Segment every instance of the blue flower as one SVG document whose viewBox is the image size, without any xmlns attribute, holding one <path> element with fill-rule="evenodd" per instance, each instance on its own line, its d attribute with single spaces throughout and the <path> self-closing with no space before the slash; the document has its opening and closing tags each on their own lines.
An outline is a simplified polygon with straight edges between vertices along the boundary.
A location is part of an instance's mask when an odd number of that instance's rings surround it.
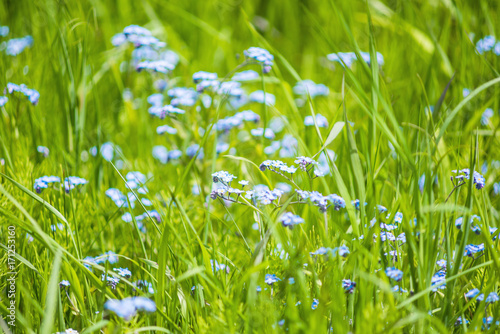
<svg viewBox="0 0 500 334">
<path fill-rule="evenodd" d="M 14 92 L 18 92 L 26 96 L 33 105 L 37 105 L 39 100 L 40 95 L 38 91 L 29 88 L 24 84 L 19 85 L 11 83 L 7 83 L 7 90 L 10 95 Z"/>
<path fill-rule="evenodd" d="M 8 101 L 8 97 L 6 96 L 0 96 L 0 107 L 4 107 L 5 105 Z"/>
<path fill-rule="evenodd" d="M 70 191 L 78 186 L 84 185 L 88 183 L 89 182 L 85 179 L 75 176 L 69 176 L 64 179 L 64 186 L 66 193 L 69 193 Z"/>
<path fill-rule="evenodd" d="M 107 301 L 104 305 L 104 309 L 114 312 L 118 316 L 128 321 L 134 316 L 136 315 L 138 311 L 155 312 L 156 308 L 154 301 L 144 297 L 129 297 L 122 300 L 111 299 Z"/>
<path fill-rule="evenodd" d="M 183 110 L 178 108 L 173 106 L 174 105 L 166 105 L 162 107 L 153 106 L 148 109 L 149 114 L 153 116 L 157 117 L 162 120 L 166 118 L 166 116 L 172 116 L 176 114 L 183 114 L 186 112 Z"/>
<path fill-rule="evenodd" d="M 464 324 L 462 323 L 469 324 L 469 321 L 466 319 L 464 319 L 460 316 L 459 316 L 456 321 L 455 324 L 455 326 L 458 326 Z"/>
<path fill-rule="evenodd" d="M 315 298 L 314 297 L 311 307 L 312 310 L 316 310 L 319 305 L 319 300 Z"/>
<path fill-rule="evenodd" d="M 221 264 L 216 260 L 211 259 L 210 261 L 212 270 L 214 274 L 220 270 L 224 271 L 227 273 L 231 272 L 230 271 L 230 268 L 224 264 Z"/>
<path fill-rule="evenodd" d="M 253 92 L 249 95 L 249 97 L 250 101 L 262 104 L 266 103 L 266 104 L 271 106 L 275 105 L 276 99 L 276 98 L 273 94 L 266 92 L 265 94 L 263 90 L 258 90 Z"/>
<path fill-rule="evenodd" d="M 466 88 L 463 88 L 462 93 L 462 94 L 464 98 L 468 96 L 470 93 L 470 89 Z"/>
<path fill-rule="evenodd" d="M 70 286 L 70 282 L 66 280 L 62 280 L 59 284 L 59 287 L 68 287 Z"/>
<path fill-rule="evenodd" d="M 122 276 L 123 277 L 130 277 L 132 275 L 131 271 L 127 268 L 113 268 L 114 271 L 118 273 L 118 275 Z"/>
<path fill-rule="evenodd" d="M 245 71 L 237 72 L 232 76 L 231 80 L 236 81 L 248 81 L 255 80 L 259 78 L 259 74 L 255 71 L 251 70 L 247 70 Z"/>
<path fill-rule="evenodd" d="M 342 286 L 346 292 L 350 293 L 352 294 L 355 287 L 356 287 L 356 283 L 348 279 L 343 279 L 342 282 Z"/>
<path fill-rule="evenodd" d="M 8 26 L 0 26 L 0 36 L 3 37 L 7 36 L 9 34 L 9 30 L 10 30 Z"/>
<path fill-rule="evenodd" d="M 498 301 L 499 299 L 499 297 L 497 293 L 495 292 L 491 292 L 486 299 L 486 303 L 494 303 Z"/>
<path fill-rule="evenodd" d="M 464 256 L 472 257 L 477 253 L 484 251 L 484 243 L 483 243 L 479 245 L 470 244 L 465 246 L 465 249 Z"/>
<path fill-rule="evenodd" d="M 217 80 L 218 76 L 217 73 L 212 73 L 203 71 L 199 71 L 199 72 L 194 73 L 192 77 L 194 82 L 194 83 L 198 83 L 202 81 L 208 81 Z"/>
<path fill-rule="evenodd" d="M 291 229 L 296 225 L 303 223 L 304 223 L 304 219 L 299 216 L 294 214 L 290 212 L 286 212 L 281 216 L 280 221 L 284 227 L 288 227 Z"/>
<path fill-rule="evenodd" d="M 60 182 L 60 178 L 56 176 L 43 176 L 34 180 L 34 188 L 37 193 L 42 193 L 43 189 L 47 189 L 50 184 L 54 183 L 58 183 Z"/>
<path fill-rule="evenodd" d="M 488 124 L 490 119 L 494 114 L 493 110 L 490 108 L 486 108 L 481 117 L 481 125 L 485 126 Z"/>
<path fill-rule="evenodd" d="M 48 148 L 44 146 L 38 146 L 37 149 L 38 152 L 43 154 L 44 157 L 48 157 L 50 152 Z"/>
<path fill-rule="evenodd" d="M 152 153 L 153 157 L 154 158 L 161 162 L 162 164 L 166 164 L 168 161 L 169 157 L 169 153 L 166 147 L 165 146 L 157 145 L 159 146 L 154 146 L 153 149 Z"/>
<path fill-rule="evenodd" d="M 480 301 L 482 301 L 484 298 L 484 294 L 480 294 L 480 290 L 476 288 L 474 288 L 466 293 L 465 296 L 466 298 L 471 299 L 476 298 L 474 297 L 478 296 L 477 300 Z"/>
<path fill-rule="evenodd" d="M 328 122 L 327 118 L 322 115 L 318 113 L 314 116 L 316 116 L 316 122 L 319 128 L 328 128 L 329 123 Z M 307 126 L 314 126 L 314 120 L 313 116 L 306 116 L 304 120 L 304 125 Z"/>
<path fill-rule="evenodd" d="M 271 285 L 279 281 L 281 281 L 280 277 L 279 279 L 275 274 L 266 274 L 265 277 L 265 283 L 269 285 Z"/>
<path fill-rule="evenodd" d="M 434 274 L 431 279 L 431 286 L 435 287 L 431 290 L 434 292 L 435 292 L 439 289 L 443 289 L 442 290 L 446 288 L 446 282 L 445 284 L 446 276 L 446 271 L 444 270 L 440 270 Z"/>
<path fill-rule="evenodd" d="M 26 36 L 21 38 L 11 39 L 7 42 L 6 49 L 6 54 L 10 56 L 16 56 L 22 52 L 28 47 L 30 47 L 33 45 L 34 41 L 32 37 L 33 36 Z"/>
<path fill-rule="evenodd" d="M 495 46 L 495 44 L 496 40 L 494 36 L 488 35 L 481 39 L 476 43 L 476 48 L 479 54 L 484 54 L 484 53 L 492 50 Z"/>
<path fill-rule="evenodd" d="M 304 81 L 300 81 L 294 86 L 293 91 L 295 94 L 303 96 L 306 95 L 310 95 L 312 99 L 318 96 L 328 96 L 329 92 L 329 88 L 323 84 L 317 84 L 315 83 L 311 80 L 302 80 Z"/>
<path fill-rule="evenodd" d="M 136 66 L 136 70 L 139 71 L 146 70 L 154 72 L 161 73 L 165 74 L 175 69 L 175 65 L 172 64 L 167 61 L 163 60 L 159 60 L 151 61 L 147 60 L 141 62 Z"/>
<path fill-rule="evenodd" d="M 177 134 L 178 130 L 174 128 L 167 125 L 162 125 L 164 126 L 158 126 L 156 130 L 157 134 L 162 135 L 166 133 L 173 135 Z"/>
<path fill-rule="evenodd" d="M 388 267 L 390 268 L 386 268 L 385 272 L 388 277 L 393 279 L 396 281 L 401 281 L 403 277 L 403 271 L 400 270 L 394 267 Z"/>
<path fill-rule="evenodd" d="M 275 138 L 275 135 L 271 128 L 267 128 L 265 129 L 261 128 L 257 128 L 255 129 L 251 129 L 251 132 L 252 136 L 256 137 L 260 137 L 264 136 L 266 138 L 271 140 Z"/>
<path fill-rule="evenodd" d="M 485 184 L 485 178 L 479 173 L 475 171 L 473 173 L 473 182 L 476 188 L 480 189 L 484 188 Z M 464 175 L 459 175 L 455 177 L 457 179 L 461 181 L 465 179 L 469 179 L 470 177 L 470 171 L 467 167 L 467 169 L 463 169 L 458 171 L 456 170 L 451 171 L 454 173 L 462 174 Z"/>
<path fill-rule="evenodd" d="M 262 72 L 266 73 L 270 72 L 271 68 L 273 64 L 274 56 L 272 55 L 265 49 L 257 47 L 250 47 L 250 48 L 244 51 L 244 54 L 247 59 L 253 59 L 260 63 L 264 66 L 264 71 Z"/>
</svg>

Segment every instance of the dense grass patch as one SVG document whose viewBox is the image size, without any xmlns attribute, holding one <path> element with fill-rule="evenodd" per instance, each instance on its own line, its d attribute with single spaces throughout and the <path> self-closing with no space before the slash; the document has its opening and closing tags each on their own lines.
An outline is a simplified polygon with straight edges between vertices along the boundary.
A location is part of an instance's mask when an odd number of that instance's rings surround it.
<svg viewBox="0 0 500 334">
<path fill-rule="evenodd" d="M 499 138 L 500 55 L 499 4 L 493 1 L 100 1 L 48 1 L 16 1 L 0 4 L 0 88 L 5 89 L 0 101 L 0 278 L 2 330 L 8 333 L 101 332 L 105 333 L 252 332 L 359 333 L 498 332 L 500 317 L 498 296 L 500 267 L 499 230 L 500 161 Z"/>
</svg>

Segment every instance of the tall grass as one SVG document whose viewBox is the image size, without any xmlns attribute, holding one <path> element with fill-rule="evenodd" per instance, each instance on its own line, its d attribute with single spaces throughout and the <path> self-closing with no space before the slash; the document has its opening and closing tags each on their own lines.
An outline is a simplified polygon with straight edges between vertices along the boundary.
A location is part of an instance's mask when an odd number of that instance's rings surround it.
<svg viewBox="0 0 500 334">
<path fill-rule="evenodd" d="M 491 1 L 157 1 L 42 1 L 38 2 L 17 1 L 0 4 L 1 25 L 9 26 L 10 33 L 2 41 L 31 34 L 35 44 L 15 57 L 0 52 L 0 86 L 24 83 L 40 92 L 40 103 L 34 107 L 22 95 L 11 95 L 0 116 L 0 179 L 1 313 L 8 315 L 8 226 L 16 227 L 16 327 L 0 321 L 4 332 L 51 333 L 72 328 L 82 333 L 161 332 L 206 332 L 210 333 L 263 332 L 354 333 L 497 332 L 500 305 L 463 297 L 475 287 L 487 295 L 499 289 L 500 259 L 498 231 L 491 235 L 488 228 L 498 227 L 498 183 L 500 153 L 497 126 L 499 122 L 499 58 L 492 53 L 478 54 L 474 43 L 488 34 L 499 37 L 500 5 Z M 230 77 L 234 70 L 259 70 L 260 78 L 242 85 L 247 93 L 262 89 L 276 96 L 274 107 L 251 102 L 238 110 L 252 110 L 261 116 L 260 124 L 232 130 L 225 140 L 234 149 L 217 155 L 215 146 L 223 139 L 213 125 L 220 119 L 234 114 L 225 98 L 205 108 L 200 101 L 175 120 L 158 121 L 149 116 L 147 97 L 155 92 L 155 79 L 166 78 L 170 87 L 193 87 L 191 75 L 200 69 Z M 330 208 L 324 214 L 311 204 L 301 204 L 294 190 L 281 198 L 279 204 L 263 206 L 241 197 L 238 204 L 211 199 L 212 174 L 222 169 L 253 185 L 264 184 L 273 190 L 280 181 L 298 189 L 340 195 L 347 203 L 339 212 Z M 258 169 L 263 160 L 280 158 L 263 152 L 270 140 L 250 137 L 250 128 L 265 127 L 275 116 L 284 116 L 285 129 L 276 138 L 291 134 L 298 140 L 297 156 L 318 158 L 329 149 L 336 153 L 327 159 L 329 174 L 312 180 L 299 170 L 291 182 L 279 175 Z M 129 65 L 132 48 L 114 48 L 110 39 L 131 23 L 144 26 L 180 56 L 180 62 L 169 76 L 137 72 Z M 135 191 L 126 204 L 118 208 L 104 192 L 111 187 L 126 192 L 126 173 L 137 170 L 147 176 L 149 208 L 137 201 L 135 209 L 129 209 L 134 198 L 145 197 Z M 104 308 L 105 301 L 141 295 L 156 301 L 156 312 L 141 312 L 127 321 Z M 66 194 L 63 188 L 47 189 L 38 195 L 34 190 L 34 180 L 44 175 L 81 176 L 90 182 Z M 330 90 L 328 97 L 305 98 L 303 106 L 296 103 L 292 87 L 303 78 L 326 84 Z M 271 73 L 263 75 L 260 65 L 238 66 L 244 62 L 243 50 L 255 45 L 265 48 L 276 58 Z M 185 155 L 176 163 L 161 164 L 151 154 L 154 145 L 185 151 L 194 142 L 204 149 L 191 158 Z M 454 189 L 452 170 L 468 168 L 484 173 L 486 186 L 478 191 L 471 180 Z M 336 52 L 369 52 L 372 62 L 357 61 L 351 68 L 329 62 L 325 55 Z M 406 242 L 381 242 L 379 222 L 392 223 L 397 212 L 404 214 L 395 235 L 405 232 Z M 98 148 L 111 141 L 116 149 L 112 163 L 90 153 L 93 146 Z M 349 256 L 310 256 L 321 247 L 348 246 Z M 438 290 L 432 282 L 439 260 L 446 259 L 446 287 Z M 285 211 L 299 215 L 305 222 L 292 229 L 284 228 L 278 220 Z M 133 273 L 112 288 L 101 277 L 117 277 L 117 267 L 128 268 Z M 91 263 L 84 258 L 98 256 L 110 250 L 118 255 L 118 263 Z M 178 129 L 178 135 L 156 135 L 155 127 L 166 123 Z M 484 243 L 485 250 L 472 257 L 463 256 L 466 245 Z M 384 273 L 389 266 L 403 270 L 403 279 L 397 283 Z M 162 221 L 149 217 L 144 220 L 145 233 L 136 217 L 154 208 Z M 479 235 L 470 230 L 472 215 L 481 216 Z M 487 107 L 495 110 L 487 125 L 481 125 L 481 116 Z M 352 294 L 342 288 L 343 278 L 357 282 Z M 272 285 L 265 284 L 265 274 L 275 274 L 282 280 Z M 152 282 L 152 291 L 135 286 L 138 280 Z M 318 113 L 328 118 L 328 128 L 318 126 Z M 36 151 L 41 144 L 51 150 L 47 158 Z M 211 259 L 230 269 L 213 271 Z M 305 116 L 313 116 L 314 126 L 304 126 Z M 483 326 L 483 317 L 493 317 L 493 326 Z M 128 224 L 120 218 L 127 211 L 133 218 Z M 384 55 L 383 66 L 376 61 L 376 51 Z M 463 217 L 462 229 L 455 228 L 456 218 Z M 389 212 L 379 214 L 376 205 L 384 205 Z M 358 211 L 350 201 L 357 199 L 362 203 Z M 63 279 L 71 284 L 67 288 L 58 286 Z M 393 292 L 395 284 L 407 292 Z M 463 89 L 472 91 L 464 98 Z M 396 257 L 385 254 L 396 250 Z"/>
</svg>

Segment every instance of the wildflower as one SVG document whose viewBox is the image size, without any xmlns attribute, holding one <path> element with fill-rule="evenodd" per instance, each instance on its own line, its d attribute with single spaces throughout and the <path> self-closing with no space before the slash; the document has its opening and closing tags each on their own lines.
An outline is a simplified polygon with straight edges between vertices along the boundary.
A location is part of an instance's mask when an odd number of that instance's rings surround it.
<svg viewBox="0 0 500 334">
<path fill-rule="evenodd" d="M 275 138 L 275 135 L 273 131 L 269 128 L 264 129 L 262 128 L 258 128 L 256 129 L 252 129 L 251 132 L 252 136 L 257 137 L 261 137 L 263 136 L 268 139 L 272 139 L 271 140 Z"/>
<path fill-rule="evenodd" d="M 0 107 L 4 107 L 5 105 L 8 101 L 8 97 L 6 96 L 0 96 Z"/>
<path fill-rule="evenodd" d="M 264 73 L 269 73 L 273 64 L 274 56 L 270 54 L 267 50 L 257 47 L 250 47 L 250 48 L 244 51 L 244 54 L 247 59 L 253 59 L 262 64 L 264 69 L 263 70 Z"/>
<path fill-rule="evenodd" d="M 245 71 L 237 72 L 232 76 L 231 80 L 236 81 L 248 81 L 255 80 L 259 78 L 259 74 L 255 71 L 251 70 L 247 70 Z"/>
<path fill-rule="evenodd" d="M 314 98 L 318 96 L 327 96 L 329 93 L 329 89 L 323 84 L 317 84 L 315 83 L 311 80 L 302 80 L 304 81 L 300 81 L 293 87 L 293 92 L 298 95 L 308 95 L 312 97 L 310 98 Z"/>
<path fill-rule="evenodd" d="M 483 54 L 486 52 L 490 51 L 495 47 L 495 43 L 496 41 L 494 36 L 488 35 L 481 39 L 476 43 L 476 48 L 479 54 Z"/>
<path fill-rule="evenodd" d="M 484 294 L 480 294 L 480 290 L 476 288 L 473 289 L 469 291 L 465 294 L 465 297 L 469 299 L 472 299 L 479 295 L 478 300 L 478 301 L 482 301 L 484 298 Z"/>
<path fill-rule="evenodd" d="M 9 30 L 10 30 L 8 26 L 0 26 L 0 36 L 3 37 L 7 36 L 9 34 Z"/>
<path fill-rule="evenodd" d="M 29 88 L 24 84 L 19 85 L 11 83 L 7 83 L 7 90 L 10 95 L 14 92 L 18 92 L 26 96 L 33 105 L 37 105 L 39 100 L 40 95 L 38 91 Z"/>
<path fill-rule="evenodd" d="M 467 319 L 463 319 L 461 318 L 463 317 L 459 316 L 456 321 L 455 324 L 455 326 L 459 326 L 463 324 L 464 322 L 466 325 L 470 323 L 469 322 Z"/>
<path fill-rule="evenodd" d="M 292 187 L 289 184 L 281 182 L 276 184 L 276 189 L 277 189 L 284 193 L 288 193 L 292 191 Z"/>
<path fill-rule="evenodd" d="M 386 268 L 385 272 L 388 277 L 393 279 L 396 281 L 401 281 L 403 276 L 403 272 L 400 270 L 394 267 L 388 267 L 390 268 Z"/>
<path fill-rule="evenodd" d="M 118 316 L 128 321 L 134 316 L 136 315 L 138 311 L 155 312 L 156 308 L 154 301 L 144 297 L 128 297 L 121 300 L 111 299 L 107 301 L 104 305 L 104 309 L 114 312 Z"/>
<path fill-rule="evenodd" d="M 355 287 L 356 287 L 356 283 L 348 279 L 343 279 L 342 282 L 342 286 L 346 292 L 352 294 Z"/>
<path fill-rule="evenodd" d="M 50 184 L 60 182 L 60 178 L 56 176 L 43 176 L 34 180 L 34 188 L 37 193 L 42 193 L 43 189 L 47 189 Z"/>
<path fill-rule="evenodd" d="M 328 128 L 329 123 L 328 122 L 327 118 L 322 115 L 318 113 L 315 116 L 317 126 L 321 128 Z M 304 125 L 307 126 L 313 126 L 315 125 L 313 116 L 306 116 L 304 119 Z"/>
<path fill-rule="evenodd" d="M 166 118 L 166 116 L 173 116 L 177 114 L 183 114 L 186 112 L 183 110 L 178 108 L 173 106 L 174 105 L 166 105 L 162 107 L 158 107 L 154 106 L 149 108 L 148 110 L 149 114 L 162 120 Z"/>
<path fill-rule="evenodd" d="M 490 119 L 494 114 L 493 110 L 491 108 L 487 108 L 483 113 L 481 117 L 481 125 L 486 126 L 489 122 Z"/>
<path fill-rule="evenodd" d="M 436 263 L 436 265 L 442 268 L 446 268 L 447 266 L 447 261 L 443 259 L 439 260 Z"/>
<path fill-rule="evenodd" d="M 279 281 L 281 281 L 280 277 L 279 279 L 275 274 L 266 274 L 265 277 L 265 283 L 269 285 L 271 285 Z"/>
<path fill-rule="evenodd" d="M 118 275 L 122 276 L 123 277 L 130 277 L 132 275 L 131 271 L 127 268 L 113 268 L 114 271 L 118 273 Z"/>
<path fill-rule="evenodd" d="M 304 223 L 304 219 L 297 215 L 294 215 L 294 214 L 290 212 L 286 212 L 281 216 L 280 221 L 284 227 L 288 227 L 291 229 L 296 225 L 303 223 Z"/>
<path fill-rule="evenodd" d="M 473 173 L 473 182 L 476 188 L 476 189 L 480 189 L 484 188 L 485 184 L 485 178 L 479 173 L 475 171 Z M 464 175 L 459 175 L 455 177 L 457 179 L 461 181 L 465 179 L 469 179 L 470 175 L 470 171 L 467 167 L 467 169 L 463 169 L 458 171 L 456 170 L 451 171 L 454 173 L 462 174 Z"/>
<path fill-rule="evenodd" d="M 464 98 L 468 96 L 470 94 L 470 90 L 467 88 L 463 88 L 462 93 L 462 94 Z"/>
<path fill-rule="evenodd" d="M 59 287 L 68 287 L 70 286 L 70 282 L 66 280 L 62 280 L 59 284 Z"/>
<path fill-rule="evenodd" d="M 152 156 L 163 164 L 166 164 L 168 161 L 169 156 L 168 151 L 166 148 L 166 147 L 159 145 L 155 146 L 154 145 L 152 152 Z"/>
<path fill-rule="evenodd" d="M 154 291 L 152 283 L 149 282 L 144 280 L 137 280 L 134 284 L 135 286 L 140 287 L 146 287 L 149 293 L 153 294 L 154 292 Z"/>
<path fill-rule="evenodd" d="M 167 91 L 168 96 L 172 98 L 171 105 L 176 107 L 179 106 L 193 106 L 196 102 L 198 98 L 198 93 L 192 88 L 176 87 Z"/>
<path fill-rule="evenodd" d="M 380 235 L 381 241 L 384 242 L 387 240 L 391 241 L 395 241 L 396 239 L 396 237 L 390 232 L 381 232 Z M 374 238 L 378 237 L 375 234 L 374 233 Z"/>
<path fill-rule="evenodd" d="M 267 169 L 276 173 L 283 175 L 282 173 L 287 173 L 292 174 L 296 172 L 297 168 L 294 166 L 290 166 L 290 167 L 285 163 L 281 161 L 277 160 L 266 160 L 260 164 L 259 168 L 261 171 L 265 171 Z"/>
<path fill-rule="evenodd" d="M 106 262 L 106 261 L 110 263 L 111 264 L 118 262 L 118 255 L 111 251 L 109 251 L 101 255 L 95 259 L 95 263 L 100 264 Z"/>
<path fill-rule="evenodd" d="M 116 289 L 116 287 L 120 281 L 120 278 L 112 276 L 107 276 L 104 274 L 101 275 L 101 279 L 102 281 L 106 280 L 108 285 L 113 289 Z"/>
<path fill-rule="evenodd" d="M 295 284 L 295 279 L 292 277 L 290 277 L 288 281 L 289 284 L 291 285 Z"/>
<path fill-rule="evenodd" d="M 169 161 L 172 160 L 178 160 L 182 155 L 182 151 L 178 150 L 172 150 L 168 152 L 168 157 Z"/>
<path fill-rule="evenodd" d="M 38 152 L 42 154 L 43 154 L 44 157 L 48 157 L 50 152 L 48 148 L 44 146 L 38 146 L 37 149 Z"/>
<path fill-rule="evenodd" d="M 225 171 L 220 171 L 212 174 L 213 180 L 214 183 L 221 182 L 225 184 L 230 184 L 233 180 L 238 178 L 233 175 Z"/>
<path fill-rule="evenodd" d="M 157 134 L 162 135 L 165 133 L 167 133 L 173 135 L 177 134 L 177 129 L 174 128 L 167 125 L 162 125 L 164 126 L 158 126 L 156 130 Z"/>
<path fill-rule="evenodd" d="M 435 287 L 431 290 L 434 292 L 435 292 L 439 289 L 445 289 L 446 287 L 445 278 L 446 280 L 446 271 L 444 270 L 440 270 L 434 274 L 431 279 L 431 286 Z"/>
<path fill-rule="evenodd" d="M 230 272 L 230 268 L 224 264 L 220 264 L 215 260 L 212 259 L 210 260 L 212 271 L 215 273 L 219 271 L 219 270 L 226 271 L 226 273 L 228 273 Z"/>
<path fill-rule="evenodd" d="M 78 186 L 87 184 L 88 182 L 87 180 L 76 176 L 69 176 L 64 179 L 64 186 L 66 193 L 69 193 L 70 191 L 71 190 Z"/>
<path fill-rule="evenodd" d="M 54 334 L 79 334 L 79 332 L 78 331 L 71 328 L 69 328 L 62 332 L 57 332 Z"/>
<path fill-rule="evenodd" d="M 27 48 L 32 46 L 34 42 L 33 37 L 29 35 L 21 38 L 10 39 L 7 43 L 6 48 L 5 50 L 7 55 L 12 56 L 16 56 L 22 52 Z"/>
<path fill-rule="evenodd" d="M 491 292 L 488 296 L 485 301 L 487 303 L 494 303 L 498 301 L 499 299 L 499 297 L 497 293 L 495 292 Z"/>
<path fill-rule="evenodd" d="M 248 185 L 249 181 L 245 180 L 242 180 L 238 182 L 243 187 L 247 185 Z"/>
<path fill-rule="evenodd" d="M 217 73 L 212 73 L 203 71 L 199 71 L 199 72 L 194 73 L 192 77 L 194 82 L 194 83 L 198 83 L 202 81 L 206 81 L 217 80 L 218 76 Z"/>
<path fill-rule="evenodd" d="M 276 99 L 276 98 L 273 94 L 265 92 L 261 90 L 258 90 L 253 92 L 249 95 L 249 99 L 251 102 L 255 102 L 257 103 L 271 105 L 269 106 L 275 105 Z"/>
<path fill-rule="evenodd" d="M 175 67 L 174 65 L 164 60 L 157 60 L 151 61 L 148 60 L 140 62 L 136 67 L 136 70 L 139 72 L 143 70 L 166 74 L 174 69 Z"/>
<path fill-rule="evenodd" d="M 407 290 L 402 288 L 398 285 L 395 285 L 392 290 L 395 292 L 405 293 L 409 292 Z"/>
<path fill-rule="evenodd" d="M 319 305 L 319 300 L 314 298 L 312 303 L 311 308 L 312 310 L 316 310 Z"/>
<path fill-rule="evenodd" d="M 327 59 L 333 62 L 337 62 L 342 66 L 347 65 L 345 66 L 350 67 L 357 59 L 357 55 L 353 52 L 341 52 L 337 53 L 327 54 Z M 370 64 L 371 60 L 370 53 L 366 52 L 360 52 L 360 55 L 363 60 L 369 64 Z M 380 65 L 384 65 L 384 59 L 381 53 L 377 52 L 376 55 L 377 63 Z"/>
<path fill-rule="evenodd" d="M 302 171 L 307 171 L 307 168 L 311 165 L 317 165 L 318 163 L 318 162 L 308 157 L 305 157 L 301 156 L 296 158 L 295 163 L 299 165 L 300 169 L 304 170 Z"/>
<path fill-rule="evenodd" d="M 423 193 L 424 188 L 425 184 L 425 174 L 426 173 L 422 174 L 418 181 L 418 184 L 420 192 Z"/>
<path fill-rule="evenodd" d="M 191 158 L 195 156 L 198 151 L 199 151 L 197 158 L 199 159 L 203 159 L 204 155 L 204 150 L 197 144 L 193 144 L 186 148 L 186 155 Z"/>
<path fill-rule="evenodd" d="M 465 246 L 465 249 L 464 256 L 473 257 L 474 255 L 474 254 L 484 251 L 484 243 L 483 243 L 479 245 L 470 244 Z"/>
</svg>

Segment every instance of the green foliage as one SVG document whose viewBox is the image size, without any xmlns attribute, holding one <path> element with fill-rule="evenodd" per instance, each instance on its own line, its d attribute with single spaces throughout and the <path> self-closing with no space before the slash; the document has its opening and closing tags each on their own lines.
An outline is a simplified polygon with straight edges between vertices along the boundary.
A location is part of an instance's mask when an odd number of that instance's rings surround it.
<svg viewBox="0 0 500 334">
<path fill-rule="evenodd" d="M 13 58 L 0 51 L 0 86 L 24 83 L 40 92 L 40 102 L 34 107 L 22 95 L 8 94 L 9 102 L 0 109 L 0 313 L 8 315 L 8 237 L 9 225 L 16 230 L 16 330 L 20 333 L 52 333 L 71 328 L 83 333 L 231 333 L 242 332 L 367 333 L 480 332 L 486 315 L 500 321 L 500 305 L 466 299 L 464 294 L 476 287 L 486 295 L 499 289 L 500 259 L 498 232 L 490 236 L 489 227 L 499 227 L 498 197 L 493 187 L 500 177 L 499 120 L 500 100 L 499 57 L 491 53 L 479 54 L 474 47 L 477 40 L 488 35 L 499 36 L 500 5 L 494 1 L 296 0 L 278 1 L 158 1 L 4 1 L 0 6 L 1 24 L 11 30 L 0 42 L 31 34 L 35 44 Z M 224 139 L 234 149 L 217 155 L 216 146 L 223 139 L 213 125 L 220 119 L 234 114 L 225 98 L 207 108 L 199 102 L 177 118 L 161 121 L 148 115 L 147 97 L 155 92 L 155 79 L 166 78 L 170 87 L 193 87 L 192 73 L 202 70 L 230 77 L 235 70 L 260 71 L 260 78 L 243 85 L 247 93 L 262 89 L 277 96 L 274 107 L 251 102 L 240 110 L 251 109 L 262 117 L 259 124 L 232 130 Z M 301 203 L 294 191 L 266 207 L 240 196 L 236 204 L 210 199 L 213 172 L 225 170 L 241 179 L 275 188 L 282 181 L 294 188 L 342 196 L 347 203 L 344 209 L 322 213 L 314 205 Z M 273 117 L 284 116 L 284 132 L 298 139 L 298 155 L 317 159 L 330 149 L 336 156 L 326 158 L 330 174 L 313 180 L 300 170 L 289 180 L 258 167 L 264 160 L 280 158 L 263 152 L 271 141 L 250 136 L 250 128 L 267 127 Z M 111 38 L 132 23 L 144 26 L 179 55 L 180 62 L 169 76 L 135 71 L 131 63 L 132 47 L 113 48 Z M 149 208 L 136 199 L 136 208 L 117 207 L 104 192 L 111 187 L 127 192 L 125 175 L 132 170 L 147 175 Z M 127 321 L 104 309 L 105 301 L 141 295 L 156 301 L 155 313 L 140 312 Z M 44 175 L 81 176 L 90 182 L 69 192 L 57 187 L 35 193 L 34 180 Z M 176 163 L 161 164 L 150 154 L 156 144 L 183 151 L 195 142 L 203 148 L 203 160 L 184 156 Z M 276 59 L 271 73 L 263 75 L 260 65 L 244 64 L 243 51 L 252 46 L 265 47 Z M 306 98 L 300 105 L 292 87 L 303 78 L 326 84 L 330 90 L 328 97 Z M 479 171 L 487 162 L 486 187 L 478 191 L 472 181 L 455 188 L 452 170 L 468 168 Z M 373 60 L 380 51 L 385 63 L 356 61 L 351 68 L 328 61 L 325 55 L 336 52 L 368 52 Z M 381 222 L 391 223 L 398 211 L 404 214 L 398 232 L 406 234 L 406 243 L 374 240 Z M 89 153 L 108 141 L 120 148 L 112 163 Z M 440 259 L 448 259 L 445 289 L 435 289 L 431 281 Z M 351 251 L 347 257 L 309 255 L 321 247 L 335 248 L 344 245 Z M 130 268 L 132 274 L 113 289 L 100 276 L 117 277 L 116 267 Z M 282 226 L 278 218 L 287 211 L 298 215 L 306 221 L 290 230 Z M 118 253 L 119 263 L 88 263 L 86 256 L 95 257 L 109 251 Z M 474 258 L 463 256 L 465 245 L 484 243 L 485 250 Z M 396 283 L 384 274 L 387 266 L 403 270 L 403 279 Z M 178 135 L 157 135 L 155 129 L 166 123 L 178 129 Z M 481 217 L 481 233 L 471 233 L 469 221 L 473 214 Z M 153 208 L 160 214 L 161 223 L 148 215 L 141 223 L 135 217 Z M 351 295 L 342 288 L 343 278 L 357 282 Z M 276 274 L 282 281 L 267 286 L 264 275 Z M 480 120 L 487 107 L 495 113 L 484 126 Z M 154 292 L 136 286 L 137 279 L 151 282 Z M 328 118 L 328 128 L 318 126 L 318 113 Z M 230 268 L 213 272 L 211 259 Z M 48 158 L 36 151 L 40 144 L 51 149 Z M 304 117 L 313 116 L 314 126 L 304 126 Z M 468 325 L 455 326 L 458 317 L 471 321 Z M 120 219 L 127 211 L 134 218 L 128 223 Z M 455 228 L 455 220 L 463 215 L 462 229 Z M 386 214 L 374 209 L 379 204 L 389 209 Z M 68 289 L 57 285 L 62 279 L 70 282 Z M 367 202 L 356 210 L 351 201 Z M 395 284 L 409 292 L 393 292 Z M 310 308 L 315 298 L 320 302 L 317 309 Z M 8 333 L 7 317 L 0 327 Z M 419 188 L 420 176 L 425 175 L 426 183 Z M 396 250 L 398 257 L 384 255 Z M 282 159 L 291 166 L 295 159 Z M 464 87 L 472 92 L 464 98 Z M 378 223 L 369 228 L 373 217 Z"/>
</svg>

